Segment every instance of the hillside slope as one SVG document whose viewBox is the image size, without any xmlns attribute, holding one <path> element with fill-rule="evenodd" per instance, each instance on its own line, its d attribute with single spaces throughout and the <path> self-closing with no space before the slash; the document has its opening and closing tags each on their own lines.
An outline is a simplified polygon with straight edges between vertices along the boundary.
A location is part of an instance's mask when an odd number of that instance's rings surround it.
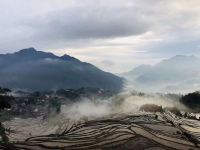
<svg viewBox="0 0 200 150">
<path fill-rule="evenodd" d="M 28 48 L 12 54 L 0 54 L 0 68 L 1 66 L 0 74 L 1 78 L 0 79 L 0 85 L 4 87 L 8 87 L 14 89 L 39 90 L 54 90 L 64 88 L 64 89 L 68 88 L 72 88 L 91 87 L 100 88 L 108 90 L 115 90 L 117 91 L 121 89 L 123 85 L 123 80 L 119 77 L 107 72 L 105 72 L 92 65 L 88 63 L 82 62 L 79 60 L 70 56 L 66 55 L 59 57 L 51 53 L 41 52 L 43 51 L 37 51 L 33 48 Z"/>
</svg>

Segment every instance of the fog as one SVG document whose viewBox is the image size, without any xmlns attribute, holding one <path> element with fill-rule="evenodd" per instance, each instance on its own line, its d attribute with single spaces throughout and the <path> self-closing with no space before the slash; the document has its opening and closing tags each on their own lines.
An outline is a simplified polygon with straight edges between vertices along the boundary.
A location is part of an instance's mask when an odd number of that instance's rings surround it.
<svg viewBox="0 0 200 150">
<path fill-rule="evenodd" d="M 171 107 L 175 107 L 181 110 L 185 109 L 185 108 L 179 101 L 178 95 L 172 95 L 150 94 L 146 94 L 129 91 L 124 91 L 110 98 L 106 99 L 88 99 L 84 98 L 77 102 L 68 104 L 65 104 L 61 106 L 61 112 L 59 115 L 63 116 L 63 118 L 68 119 L 74 120 L 75 121 L 87 119 L 88 120 L 118 115 L 127 114 L 127 115 L 137 113 L 141 113 L 140 108 L 142 106 L 146 104 L 154 104 L 158 106 L 162 106 L 162 108 Z"/>
<path fill-rule="evenodd" d="M 99 100 L 95 101 L 88 99 L 83 99 L 82 101 L 78 102 L 68 105 L 62 105 L 61 110 L 61 115 L 66 116 L 64 117 L 69 118 L 73 120 L 78 120 L 84 117 L 94 118 L 98 117 L 102 117 L 108 115 L 112 113 L 112 108 L 111 103 L 113 103 L 109 100 L 107 101 L 105 100 L 101 101 Z"/>
<path fill-rule="evenodd" d="M 9 121 L 4 122 L 4 125 L 9 127 L 14 130 L 18 131 L 18 134 L 13 134 L 10 140 L 22 140 L 27 138 L 31 136 L 37 136 L 41 135 L 56 134 L 54 133 L 60 134 L 66 129 L 70 128 L 78 123 L 92 120 L 105 119 L 109 119 L 121 116 L 131 115 L 138 114 L 146 114 L 152 112 L 145 112 L 140 110 L 140 107 L 146 104 L 154 104 L 158 106 L 162 106 L 162 108 L 171 107 L 175 107 L 180 110 L 184 110 L 185 108 L 179 101 L 180 95 L 175 95 L 171 94 L 167 95 L 159 94 L 149 94 L 141 93 L 131 90 L 126 90 L 110 97 L 106 98 L 101 98 L 96 96 L 88 98 L 82 98 L 75 102 L 65 100 L 67 101 L 61 106 L 61 110 L 59 113 L 53 110 L 49 114 L 48 116 L 42 116 L 35 118 L 15 118 Z"/>
</svg>

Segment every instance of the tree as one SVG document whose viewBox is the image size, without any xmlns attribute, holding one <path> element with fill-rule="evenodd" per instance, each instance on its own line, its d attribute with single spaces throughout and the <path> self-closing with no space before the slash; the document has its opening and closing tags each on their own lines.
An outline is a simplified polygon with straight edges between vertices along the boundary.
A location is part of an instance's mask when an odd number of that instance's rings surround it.
<svg viewBox="0 0 200 150">
<path fill-rule="evenodd" d="M 190 93 L 182 97 L 181 96 L 180 102 L 182 103 L 189 108 L 195 111 L 200 111 L 200 93 L 198 92 L 193 92 L 195 93 Z"/>
<path fill-rule="evenodd" d="M 4 143 L 8 143 L 9 141 L 9 139 L 7 135 L 9 132 L 9 130 L 4 127 L 0 121 L 0 134 L 1 138 L 0 142 Z"/>
<path fill-rule="evenodd" d="M 10 92 L 11 92 L 11 90 L 7 88 L 1 88 L 0 86 L 0 93 L 2 94 L 6 94 Z"/>
<path fill-rule="evenodd" d="M 4 96 L 0 95 L 0 109 L 9 108 L 11 107 L 10 103 L 8 102 L 14 98 L 9 96 Z"/>
<path fill-rule="evenodd" d="M 4 143 L 8 143 L 9 142 L 9 138 L 8 138 L 7 134 L 9 134 L 9 129 L 7 129 L 3 126 L 1 122 L 0 123 L 0 135 L 1 139 L 0 142 Z M 10 97 L 6 96 L 0 96 L 0 110 L 6 108 L 10 108 L 11 106 L 8 101 L 9 99 L 10 101 Z"/>
</svg>

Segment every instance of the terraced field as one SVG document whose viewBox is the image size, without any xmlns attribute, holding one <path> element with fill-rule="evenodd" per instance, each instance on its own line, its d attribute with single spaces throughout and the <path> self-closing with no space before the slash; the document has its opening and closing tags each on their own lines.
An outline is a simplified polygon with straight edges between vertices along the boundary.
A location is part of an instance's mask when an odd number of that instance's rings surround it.
<svg viewBox="0 0 200 150">
<path fill-rule="evenodd" d="M 1 144 L 0 149 L 13 150 L 46 150 L 50 149 L 57 150 L 88 150 L 92 149 L 103 150 L 172 150 L 176 149 L 181 150 L 200 150 L 200 122 L 196 120 L 191 120 L 177 117 L 169 112 L 167 112 L 162 114 L 161 113 L 151 114 L 129 115 L 125 115 L 117 116 L 110 118 L 98 119 L 75 124 L 71 125 L 65 125 L 65 129 L 59 134 L 55 134 L 31 137 L 22 142 L 18 142 L 11 144 Z"/>
</svg>

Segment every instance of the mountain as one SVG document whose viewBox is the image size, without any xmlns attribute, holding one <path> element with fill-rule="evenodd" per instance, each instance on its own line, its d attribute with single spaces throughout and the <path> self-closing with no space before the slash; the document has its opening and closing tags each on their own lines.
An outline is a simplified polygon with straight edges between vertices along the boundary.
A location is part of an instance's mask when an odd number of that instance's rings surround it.
<svg viewBox="0 0 200 150">
<path fill-rule="evenodd" d="M 147 65 L 142 65 L 138 66 L 130 71 L 128 72 L 126 72 L 119 75 L 133 81 L 141 75 L 145 73 L 146 72 L 148 72 L 151 68 L 153 66 Z"/>
<path fill-rule="evenodd" d="M 148 69 L 146 71 L 135 78 L 135 76 L 131 76 L 134 81 L 134 85 L 142 89 L 149 89 L 154 91 L 171 92 L 186 92 L 195 90 L 200 88 L 200 67 L 199 69 L 200 64 L 200 60 L 198 57 L 192 56 L 191 56 L 178 55 L 171 58 L 164 60 Z"/>
<path fill-rule="evenodd" d="M 64 88 L 62 89 L 73 88 L 90 87 L 101 88 L 107 90 L 119 91 L 123 85 L 123 80 L 119 77 L 107 72 L 101 70 L 91 64 L 81 61 L 73 57 L 66 55 L 59 57 L 53 54 L 35 50 L 34 48 L 27 48 L 11 54 L 1 54 L 0 57 L 0 85 L 4 87 L 15 89 L 38 90 L 54 90 Z"/>
</svg>

